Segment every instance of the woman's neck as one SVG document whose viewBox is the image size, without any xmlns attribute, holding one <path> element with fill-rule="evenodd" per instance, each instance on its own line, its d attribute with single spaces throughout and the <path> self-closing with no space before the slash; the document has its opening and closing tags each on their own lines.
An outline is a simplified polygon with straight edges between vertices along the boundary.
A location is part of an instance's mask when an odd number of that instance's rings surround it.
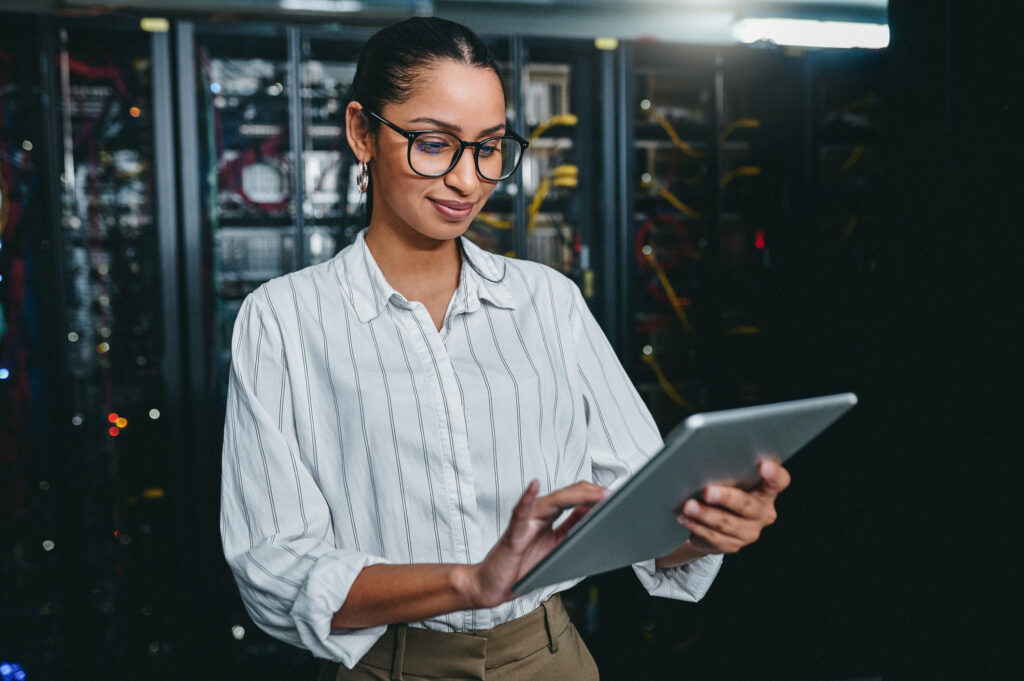
<svg viewBox="0 0 1024 681">
<path fill-rule="evenodd" d="M 426 304 L 440 296 L 449 298 L 458 286 L 461 269 L 461 251 L 456 239 L 446 240 L 435 240 L 420 234 L 406 235 L 385 226 L 371 224 L 365 236 L 366 244 L 379 268 L 390 285 L 409 300 L 422 302 Z"/>
</svg>

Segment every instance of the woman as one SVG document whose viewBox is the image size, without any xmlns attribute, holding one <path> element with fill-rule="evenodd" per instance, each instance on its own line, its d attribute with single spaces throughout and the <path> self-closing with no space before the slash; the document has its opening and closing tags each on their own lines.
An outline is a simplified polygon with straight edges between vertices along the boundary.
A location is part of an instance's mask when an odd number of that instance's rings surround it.
<svg viewBox="0 0 1024 681">
<path fill-rule="evenodd" d="M 484 44 L 467 28 L 437 18 L 415 18 L 382 30 L 369 40 L 359 62 L 346 112 L 347 139 L 360 165 L 360 185 L 368 194 L 369 227 L 331 261 L 269 282 L 246 298 L 236 322 L 225 434 L 222 527 L 225 552 L 253 620 L 269 633 L 329 660 L 322 679 L 414 678 L 593 679 L 597 670 L 557 599 L 565 583 L 515 597 L 510 587 L 557 544 L 570 525 L 606 494 L 606 487 L 635 471 L 661 444 L 658 431 L 572 282 L 545 266 L 488 254 L 461 237 L 499 182 L 515 171 L 526 144 L 507 125 L 502 82 Z M 642 583 L 653 594 L 695 601 L 706 592 L 724 554 L 751 543 L 774 518 L 774 497 L 788 485 L 789 475 L 778 465 L 762 464 L 762 484 L 752 492 L 714 486 L 687 503 L 680 519 L 694 534 L 677 552 L 633 566 Z M 555 522 L 567 508 L 575 510 L 565 524 Z"/>
</svg>

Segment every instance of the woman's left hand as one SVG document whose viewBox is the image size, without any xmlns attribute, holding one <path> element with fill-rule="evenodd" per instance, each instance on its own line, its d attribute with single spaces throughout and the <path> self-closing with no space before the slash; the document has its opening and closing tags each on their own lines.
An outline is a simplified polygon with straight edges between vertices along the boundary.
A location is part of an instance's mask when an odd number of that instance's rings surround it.
<svg viewBox="0 0 1024 681">
<path fill-rule="evenodd" d="M 704 489 L 700 497 L 686 500 L 677 519 L 691 531 L 692 535 L 688 543 L 700 553 L 734 553 L 756 541 L 765 527 L 772 524 L 777 518 L 775 503 L 776 497 L 790 485 L 791 476 L 784 467 L 774 461 L 764 460 L 759 463 L 760 483 L 749 491 L 722 485 L 710 485 Z"/>
</svg>

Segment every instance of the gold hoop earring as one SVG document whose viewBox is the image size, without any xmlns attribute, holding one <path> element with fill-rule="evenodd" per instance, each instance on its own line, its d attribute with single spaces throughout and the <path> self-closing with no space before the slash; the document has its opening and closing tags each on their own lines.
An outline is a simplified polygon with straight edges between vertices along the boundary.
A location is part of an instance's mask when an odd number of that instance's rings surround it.
<svg viewBox="0 0 1024 681">
<path fill-rule="evenodd" d="M 370 177 L 367 162 L 359 162 L 357 169 L 356 181 L 358 190 L 362 193 L 366 193 L 369 185 Z"/>
</svg>

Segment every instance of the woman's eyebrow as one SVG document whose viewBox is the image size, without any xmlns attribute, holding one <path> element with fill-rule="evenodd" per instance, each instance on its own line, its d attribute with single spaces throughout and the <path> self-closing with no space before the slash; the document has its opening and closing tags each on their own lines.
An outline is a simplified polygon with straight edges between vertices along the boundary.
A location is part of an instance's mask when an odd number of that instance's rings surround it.
<svg viewBox="0 0 1024 681">
<path fill-rule="evenodd" d="M 462 128 L 458 125 L 442 121 L 428 117 L 418 117 L 410 121 L 410 123 L 426 123 L 444 129 L 450 130 L 458 134 L 462 134 Z M 501 123 L 482 131 L 480 135 L 485 136 L 506 128 L 506 123 Z"/>
</svg>

